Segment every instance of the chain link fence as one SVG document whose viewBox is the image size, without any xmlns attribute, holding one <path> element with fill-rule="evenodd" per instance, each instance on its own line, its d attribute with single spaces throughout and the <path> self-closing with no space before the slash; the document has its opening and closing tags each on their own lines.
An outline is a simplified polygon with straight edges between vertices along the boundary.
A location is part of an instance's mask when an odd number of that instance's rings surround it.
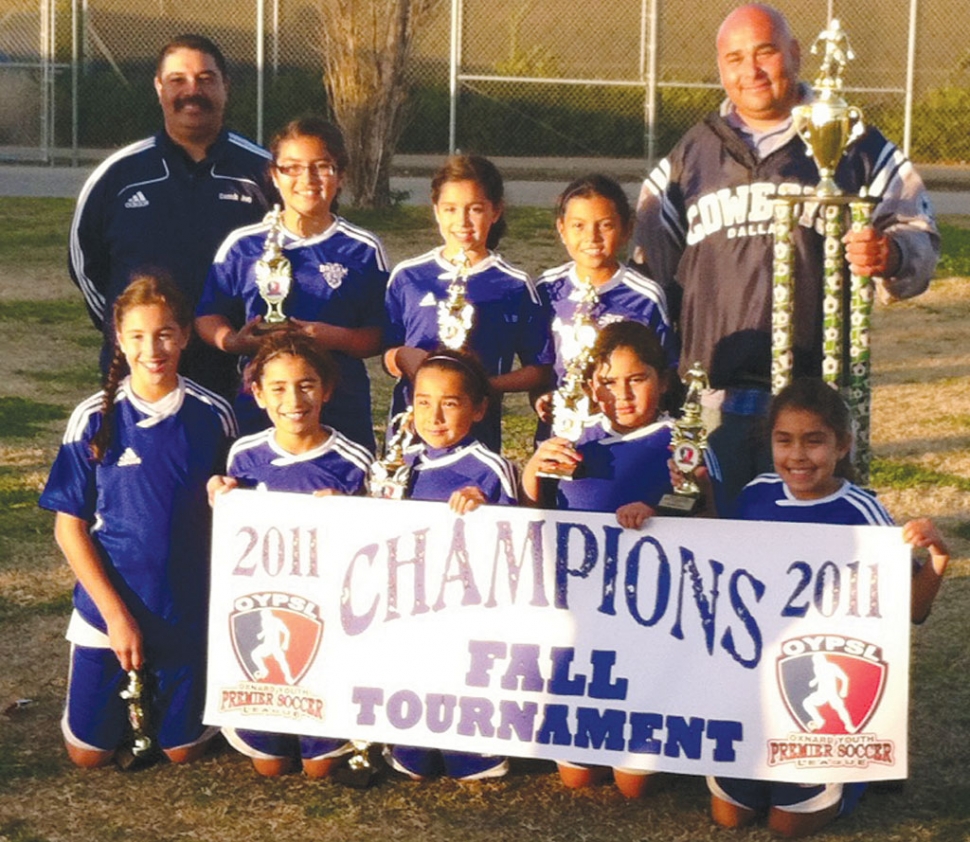
<svg viewBox="0 0 970 842">
<path fill-rule="evenodd" d="M 650 157 L 664 155 L 686 129 L 720 101 L 713 44 L 718 24 L 736 3 L 645 0 L 566 5 L 548 0 L 444 0 L 423 29 L 412 65 L 411 120 L 400 145 L 400 152 L 444 154 L 454 147 L 489 155 Z M 201 32 L 219 43 L 229 60 L 232 83 L 228 124 L 247 135 L 264 138 L 297 113 L 327 110 L 321 75 L 321 0 L 227 0 L 209 5 L 183 0 L 0 0 L 0 158 L 41 160 L 90 158 L 156 131 L 161 119 L 151 85 L 156 51 L 168 38 L 186 31 Z M 846 71 L 847 98 L 922 163 L 970 161 L 970 137 L 959 125 L 970 108 L 970 22 L 960 0 L 857 1 L 843 9 L 820 2 L 780 4 L 803 46 L 803 77 L 813 79 L 819 61 L 807 51 L 831 14 L 840 17 L 857 56 Z"/>
</svg>

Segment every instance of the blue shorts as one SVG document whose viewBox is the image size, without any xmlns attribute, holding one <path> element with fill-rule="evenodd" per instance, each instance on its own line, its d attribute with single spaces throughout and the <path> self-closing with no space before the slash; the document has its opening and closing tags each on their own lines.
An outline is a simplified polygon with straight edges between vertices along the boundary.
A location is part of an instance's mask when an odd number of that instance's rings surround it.
<svg viewBox="0 0 970 842">
<path fill-rule="evenodd" d="M 127 676 L 111 649 L 90 648 L 72 644 L 66 705 L 62 725 L 65 740 L 74 746 L 110 752 L 123 742 L 127 730 L 127 703 L 118 695 L 127 683 Z M 204 653 L 200 652 L 193 658 L 170 662 L 163 656 L 153 656 L 145 674 L 150 690 L 149 729 L 161 748 L 166 750 L 189 747 L 209 738 L 213 733 L 202 724 L 204 703 L 205 669 Z"/>
<path fill-rule="evenodd" d="M 441 775 L 462 780 L 472 780 L 504 776 L 509 768 L 506 757 L 396 745 L 385 750 L 385 757 L 392 768 L 416 779 L 435 777 Z"/>
<path fill-rule="evenodd" d="M 228 742 L 236 749 L 250 758 L 259 759 L 299 758 L 303 760 L 319 760 L 341 756 L 354 750 L 352 744 L 344 738 L 329 738 L 265 732 L 224 727 L 222 731 Z"/>
<path fill-rule="evenodd" d="M 866 788 L 867 783 L 829 784 L 800 784 L 714 777 L 707 777 L 708 787 L 712 794 L 729 803 L 760 813 L 767 812 L 770 807 L 793 813 L 815 813 L 837 804 L 841 805 L 839 816 L 849 815 L 855 807 Z"/>
</svg>

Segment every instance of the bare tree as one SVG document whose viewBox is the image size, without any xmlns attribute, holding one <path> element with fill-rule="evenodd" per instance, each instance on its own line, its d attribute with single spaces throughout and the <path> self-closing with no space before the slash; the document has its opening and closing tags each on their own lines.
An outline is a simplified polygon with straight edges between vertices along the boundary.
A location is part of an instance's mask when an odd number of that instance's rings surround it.
<svg viewBox="0 0 970 842">
<path fill-rule="evenodd" d="M 407 67 L 416 33 L 422 21 L 440 4 L 441 0 L 323 0 L 325 83 L 334 117 L 344 134 L 350 156 L 347 185 L 357 205 L 363 207 L 387 207 L 390 203 L 390 168 L 393 152 L 403 130 L 408 92 Z"/>
</svg>

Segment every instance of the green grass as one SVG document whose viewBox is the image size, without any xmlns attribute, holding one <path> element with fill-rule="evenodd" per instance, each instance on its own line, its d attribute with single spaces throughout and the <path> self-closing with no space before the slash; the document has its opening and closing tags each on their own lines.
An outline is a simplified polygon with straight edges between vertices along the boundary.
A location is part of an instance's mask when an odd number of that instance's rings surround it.
<svg viewBox="0 0 970 842">
<path fill-rule="evenodd" d="M 925 468 L 909 462 L 885 459 L 875 459 L 872 464 L 870 481 L 873 486 L 901 490 L 912 488 L 948 486 L 963 491 L 970 491 L 970 478 Z"/>
<path fill-rule="evenodd" d="M 0 320 L 24 324 L 39 325 L 81 325 L 89 322 L 79 295 L 75 298 L 70 298 L 39 301 L 23 299 L 0 301 Z"/>
<path fill-rule="evenodd" d="M 3 256 L 3 262 L 26 265 L 51 264 L 66 266 L 68 234 L 75 201 L 70 199 L 28 198 L 5 198 L 0 205 L 0 252 Z"/>
<path fill-rule="evenodd" d="M 4 437 L 17 438 L 28 438 L 37 434 L 42 426 L 48 422 L 65 418 L 69 414 L 65 407 L 24 398 L 0 396 L 0 430 L 3 430 Z"/>
<path fill-rule="evenodd" d="M 970 275 L 970 232 L 967 228 L 941 223 L 940 229 L 942 244 L 942 254 L 936 273 L 941 276 L 965 276 Z"/>
<path fill-rule="evenodd" d="M 100 372 L 96 363 L 92 362 L 89 366 L 76 366 L 68 368 L 47 371 L 41 370 L 14 369 L 14 374 L 24 377 L 40 385 L 61 390 L 89 388 L 93 389 L 100 379 Z"/>
</svg>

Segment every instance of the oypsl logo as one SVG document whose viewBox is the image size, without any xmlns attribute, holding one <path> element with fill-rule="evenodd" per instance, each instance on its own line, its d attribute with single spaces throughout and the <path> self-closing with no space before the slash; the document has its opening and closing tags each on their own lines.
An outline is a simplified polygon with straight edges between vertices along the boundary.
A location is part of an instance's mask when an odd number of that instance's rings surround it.
<svg viewBox="0 0 970 842">
<path fill-rule="evenodd" d="M 784 641 L 776 664 L 779 689 L 788 711 L 800 730 L 784 740 L 768 740 L 769 765 L 792 763 L 798 766 L 867 766 L 871 763 L 893 765 L 894 761 L 894 744 L 864 730 L 878 709 L 886 683 L 889 668 L 878 645 L 833 635 L 809 635 Z"/>
<path fill-rule="evenodd" d="M 888 668 L 878 647 L 872 644 L 831 635 L 787 640 L 782 647 L 783 653 L 778 662 L 778 674 L 781 691 L 790 714 L 803 731 L 824 734 L 854 734 L 861 731 L 876 711 L 884 689 Z"/>
<path fill-rule="evenodd" d="M 285 593 L 265 592 L 240 597 L 235 600 L 230 618 L 230 627 L 232 643 L 237 660 L 248 678 L 258 683 L 293 686 L 298 684 L 314 661 L 322 638 L 324 624 L 319 614 L 318 606 L 302 597 Z"/>
</svg>

